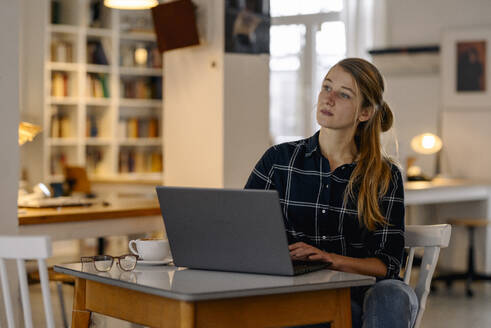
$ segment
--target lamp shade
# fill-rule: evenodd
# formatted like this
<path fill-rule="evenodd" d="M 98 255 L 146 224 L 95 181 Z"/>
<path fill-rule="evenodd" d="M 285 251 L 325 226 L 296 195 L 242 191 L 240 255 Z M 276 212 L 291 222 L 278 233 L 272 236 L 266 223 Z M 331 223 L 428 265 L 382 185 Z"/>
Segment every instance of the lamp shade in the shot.
<path fill-rule="evenodd" d="M 41 131 L 41 127 L 38 126 L 30 123 L 24 122 L 20 122 L 18 130 L 18 139 L 19 145 L 23 145 L 25 143 L 29 141 L 32 141 L 35 136 Z"/>
<path fill-rule="evenodd" d="M 158 0 L 104 0 L 104 5 L 107 7 L 116 9 L 131 10 L 138 10 L 149 9 L 158 5 Z"/>
<path fill-rule="evenodd" d="M 432 154 L 437 152 L 441 150 L 442 146 L 442 140 L 438 136 L 431 133 L 423 133 L 412 138 L 411 143 L 411 148 L 416 152 L 422 154 Z"/>

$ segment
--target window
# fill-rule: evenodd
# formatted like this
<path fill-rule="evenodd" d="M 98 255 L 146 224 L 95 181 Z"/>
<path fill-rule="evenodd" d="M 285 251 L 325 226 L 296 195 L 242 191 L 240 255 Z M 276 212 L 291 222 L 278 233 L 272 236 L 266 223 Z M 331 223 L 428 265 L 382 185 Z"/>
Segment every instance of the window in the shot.
<path fill-rule="evenodd" d="M 317 98 L 323 77 L 334 63 L 347 56 L 350 47 L 347 41 L 349 17 L 354 17 L 347 14 L 348 8 L 356 13 L 360 8 L 347 6 L 352 3 L 346 0 L 311 0 L 307 1 L 289 0 L 270 0 L 272 22 L 270 32 L 270 132 L 275 143 L 307 137 L 314 133 L 318 128 L 315 116 Z M 350 32 L 357 30 L 353 28 Z"/>

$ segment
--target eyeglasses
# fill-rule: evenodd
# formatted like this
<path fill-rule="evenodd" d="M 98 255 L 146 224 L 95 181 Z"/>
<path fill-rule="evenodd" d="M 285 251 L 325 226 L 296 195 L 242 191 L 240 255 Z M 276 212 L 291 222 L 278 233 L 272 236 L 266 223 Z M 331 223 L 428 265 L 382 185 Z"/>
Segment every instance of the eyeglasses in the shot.
<path fill-rule="evenodd" d="M 135 269 L 137 261 L 137 256 L 132 254 L 126 254 L 120 256 L 114 257 L 110 255 L 84 256 L 86 257 L 80 257 L 82 264 L 87 263 L 93 263 L 96 270 L 100 272 L 106 272 L 112 268 L 115 258 L 119 267 L 119 268 L 125 271 L 131 271 Z"/>

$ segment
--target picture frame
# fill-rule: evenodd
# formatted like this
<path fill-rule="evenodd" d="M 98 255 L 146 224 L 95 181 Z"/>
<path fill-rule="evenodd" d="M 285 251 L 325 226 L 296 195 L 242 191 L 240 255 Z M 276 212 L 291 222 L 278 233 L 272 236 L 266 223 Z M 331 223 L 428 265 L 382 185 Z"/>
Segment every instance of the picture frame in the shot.
<path fill-rule="evenodd" d="M 467 108 L 490 107 L 491 102 L 491 27 L 487 27 L 467 29 L 449 30 L 444 32 L 442 41 L 441 50 L 442 105 L 447 110 L 453 108 Z"/>

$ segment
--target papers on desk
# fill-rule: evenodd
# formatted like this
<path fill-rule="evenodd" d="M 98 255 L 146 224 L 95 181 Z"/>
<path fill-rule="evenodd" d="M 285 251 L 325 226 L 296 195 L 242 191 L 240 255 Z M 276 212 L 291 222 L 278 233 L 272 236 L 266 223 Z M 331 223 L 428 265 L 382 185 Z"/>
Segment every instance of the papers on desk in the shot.
<path fill-rule="evenodd" d="M 79 197 L 57 197 L 53 198 L 44 198 L 32 199 L 24 198 L 26 199 L 18 198 L 18 207 L 40 208 L 51 207 L 74 206 L 85 206 L 92 205 L 98 201 L 95 199 L 90 199 Z"/>

